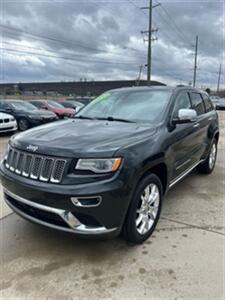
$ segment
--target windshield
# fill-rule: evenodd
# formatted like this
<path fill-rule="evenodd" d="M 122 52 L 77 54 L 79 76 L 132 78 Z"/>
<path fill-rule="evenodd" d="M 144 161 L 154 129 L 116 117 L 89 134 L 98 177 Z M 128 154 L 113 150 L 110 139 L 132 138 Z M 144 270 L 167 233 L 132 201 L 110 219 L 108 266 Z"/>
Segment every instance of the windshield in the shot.
<path fill-rule="evenodd" d="M 31 111 L 37 110 L 37 109 L 33 104 L 23 101 L 12 101 L 10 102 L 14 109 L 18 110 Z"/>
<path fill-rule="evenodd" d="M 52 100 L 48 100 L 47 102 L 50 107 L 55 108 L 63 108 L 65 107 L 61 104 Z"/>
<path fill-rule="evenodd" d="M 90 118 L 105 119 L 121 119 L 133 122 L 149 122 L 151 123 L 160 118 L 166 107 L 171 94 L 169 91 L 153 90 L 146 90 L 142 91 L 130 91 L 126 92 L 122 91 L 111 92 L 107 92 L 98 97 L 78 113 L 77 116 Z"/>

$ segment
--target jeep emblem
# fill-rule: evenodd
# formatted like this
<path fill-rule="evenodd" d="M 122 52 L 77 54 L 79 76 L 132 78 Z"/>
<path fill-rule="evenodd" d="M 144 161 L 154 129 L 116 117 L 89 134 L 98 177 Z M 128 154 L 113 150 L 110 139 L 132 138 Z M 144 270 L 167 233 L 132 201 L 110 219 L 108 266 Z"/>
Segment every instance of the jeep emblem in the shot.
<path fill-rule="evenodd" d="M 29 146 L 28 145 L 26 149 L 32 151 L 32 152 L 36 152 L 38 150 L 38 146 L 30 145 Z"/>

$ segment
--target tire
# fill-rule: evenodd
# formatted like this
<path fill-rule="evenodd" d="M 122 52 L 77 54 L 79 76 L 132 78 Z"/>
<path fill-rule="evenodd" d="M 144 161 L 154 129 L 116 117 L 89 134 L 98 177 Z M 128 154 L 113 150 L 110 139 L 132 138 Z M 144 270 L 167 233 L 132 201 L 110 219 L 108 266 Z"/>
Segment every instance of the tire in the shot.
<path fill-rule="evenodd" d="M 29 129 L 30 125 L 28 120 L 25 118 L 20 118 L 18 121 L 18 127 L 20 131 L 24 131 L 28 129 Z"/>
<path fill-rule="evenodd" d="M 207 159 L 201 164 L 197 166 L 197 171 L 200 173 L 204 174 L 208 174 L 212 173 L 215 167 L 217 155 L 217 143 L 216 139 L 214 139 L 212 145 L 211 145 L 209 153 Z"/>
<path fill-rule="evenodd" d="M 160 180 L 155 174 L 150 174 L 143 178 L 138 185 L 134 194 L 124 223 L 123 230 L 123 235 L 126 240 L 133 243 L 138 244 L 142 243 L 150 237 L 154 230 L 159 218 L 161 210 L 163 195 L 163 189 L 162 184 Z M 156 198 L 157 194 L 157 200 L 151 204 L 151 200 L 150 198 L 152 194 L 152 199 Z M 149 197 L 145 194 L 149 187 Z M 148 204 L 143 204 L 147 201 L 145 200 L 148 199 Z M 143 228 L 144 222 L 146 226 Z"/>

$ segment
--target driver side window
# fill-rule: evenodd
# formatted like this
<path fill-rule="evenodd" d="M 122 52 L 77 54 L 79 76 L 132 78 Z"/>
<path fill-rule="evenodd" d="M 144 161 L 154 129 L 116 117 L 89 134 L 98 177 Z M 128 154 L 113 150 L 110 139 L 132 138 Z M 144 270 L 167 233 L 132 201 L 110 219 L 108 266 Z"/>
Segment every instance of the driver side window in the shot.
<path fill-rule="evenodd" d="M 189 97 L 187 93 L 182 93 L 177 97 L 174 109 L 173 117 L 176 118 L 178 117 L 178 111 L 181 109 L 191 109 L 191 103 Z"/>

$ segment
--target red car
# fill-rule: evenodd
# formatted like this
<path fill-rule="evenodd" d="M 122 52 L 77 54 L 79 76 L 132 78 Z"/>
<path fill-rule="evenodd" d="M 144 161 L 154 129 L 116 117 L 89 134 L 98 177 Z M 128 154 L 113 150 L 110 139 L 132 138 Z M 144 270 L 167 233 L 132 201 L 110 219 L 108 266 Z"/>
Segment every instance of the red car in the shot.
<path fill-rule="evenodd" d="M 70 108 L 66 108 L 61 104 L 55 101 L 51 100 L 31 100 L 30 103 L 31 103 L 37 107 L 37 108 L 42 109 L 48 110 L 55 113 L 59 118 L 69 117 L 73 117 L 74 116 L 76 112 L 75 110 Z"/>

